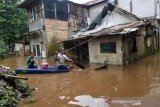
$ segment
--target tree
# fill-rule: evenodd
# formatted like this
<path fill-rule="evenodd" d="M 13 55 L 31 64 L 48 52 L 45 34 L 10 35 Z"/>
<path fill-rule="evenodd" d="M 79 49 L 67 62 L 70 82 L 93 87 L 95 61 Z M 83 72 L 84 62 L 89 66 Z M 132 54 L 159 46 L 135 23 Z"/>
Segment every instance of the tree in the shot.
<path fill-rule="evenodd" d="M 22 36 L 26 31 L 27 33 L 27 26 L 26 11 L 22 9 L 17 7 L 19 3 L 19 0 L 0 0 L 0 10 L 5 10 L 0 13 L 0 40 L 4 41 L 5 45 L 9 46 L 8 47 L 8 51 L 9 50 L 11 49 L 11 45 L 15 43 L 15 41 L 16 41 L 20 38 L 22 38 Z M 2 47 L 0 47 L 0 48 L 4 48 Z"/>

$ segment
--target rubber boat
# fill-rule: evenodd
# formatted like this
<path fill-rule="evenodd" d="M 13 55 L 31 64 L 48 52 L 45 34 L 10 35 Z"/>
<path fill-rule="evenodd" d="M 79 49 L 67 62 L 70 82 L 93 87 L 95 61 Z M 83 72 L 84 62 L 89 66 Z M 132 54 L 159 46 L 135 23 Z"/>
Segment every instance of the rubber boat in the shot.
<path fill-rule="evenodd" d="M 56 73 L 69 72 L 69 69 L 66 67 L 51 66 L 48 66 L 48 68 L 30 68 L 24 67 L 22 68 L 18 68 L 14 71 L 18 74 L 45 74 Z"/>

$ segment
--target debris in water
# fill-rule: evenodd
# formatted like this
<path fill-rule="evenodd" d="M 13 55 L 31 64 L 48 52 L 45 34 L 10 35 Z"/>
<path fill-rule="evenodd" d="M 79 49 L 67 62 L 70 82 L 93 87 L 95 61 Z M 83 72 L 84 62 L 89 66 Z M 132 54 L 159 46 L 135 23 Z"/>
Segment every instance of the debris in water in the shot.
<path fill-rule="evenodd" d="M 21 101 L 24 97 L 28 97 L 31 93 L 32 90 L 26 82 L 22 81 L 23 80 L 27 80 L 27 78 L 17 76 L 17 74 L 12 71 L 11 72 L 9 67 L 0 66 L 0 107 L 16 107 L 20 100 Z"/>
<path fill-rule="evenodd" d="M 64 100 L 65 98 L 65 96 L 60 96 L 59 99 Z"/>

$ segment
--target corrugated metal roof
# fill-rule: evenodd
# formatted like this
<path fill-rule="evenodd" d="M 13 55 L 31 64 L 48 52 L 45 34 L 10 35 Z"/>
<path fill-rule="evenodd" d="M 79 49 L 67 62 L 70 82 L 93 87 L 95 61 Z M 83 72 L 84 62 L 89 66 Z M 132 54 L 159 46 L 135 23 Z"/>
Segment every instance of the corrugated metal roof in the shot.
<path fill-rule="evenodd" d="M 118 34 L 123 34 L 133 32 L 139 29 L 137 28 L 146 24 L 144 21 L 133 21 L 135 22 L 124 24 L 118 25 L 107 28 L 104 28 L 100 31 L 92 33 L 89 34 L 92 36 L 104 35 L 107 34 L 105 35 L 109 34 L 111 35 Z"/>
<path fill-rule="evenodd" d="M 139 28 L 139 27 L 144 26 L 149 23 L 146 22 L 144 21 L 133 21 L 135 22 L 123 24 L 114 26 L 108 28 L 104 28 L 99 31 L 92 33 L 87 33 L 87 36 L 85 32 L 81 32 L 74 37 L 69 38 L 64 41 L 67 41 L 73 40 L 80 39 L 88 37 L 91 37 L 103 35 L 114 35 L 121 34 L 125 34 L 137 31 Z"/>

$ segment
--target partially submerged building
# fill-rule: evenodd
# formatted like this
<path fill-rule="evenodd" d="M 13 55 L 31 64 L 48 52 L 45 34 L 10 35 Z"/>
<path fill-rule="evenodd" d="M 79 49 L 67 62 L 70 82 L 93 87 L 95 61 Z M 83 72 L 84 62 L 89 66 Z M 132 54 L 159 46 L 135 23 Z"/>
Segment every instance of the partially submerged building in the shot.
<path fill-rule="evenodd" d="M 31 51 L 34 52 L 37 57 L 42 57 L 47 58 L 51 50 L 49 50 L 49 45 L 54 42 L 62 41 L 62 40 L 70 35 L 72 35 L 79 31 L 82 27 L 86 27 L 87 25 L 87 19 L 88 15 L 86 11 L 85 6 L 74 3 L 67 0 L 26 0 L 19 5 L 20 8 L 24 8 L 27 10 L 28 24 L 29 30 L 28 35 L 30 38 L 30 43 Z"/>
<path fill-rule="evenodd" d="M 82 30 L 76 34 L 68 38 L 64 41 L 63 42 L 66 49 L 75 48 L 76 53 L 79 58 L 80 56 L 80 59 L 84 59 L 89 61 L 91 63 L 103 63 L 107 62 L 109 64 L 114 64 L 123 65 L 131 63 L 135 61 L 143 58 L 151 53 L 157 51 L 158 43 L 158 37 L 159 37 L 154 26 L 152 26 L 150 22 L 139 18 L 135 15 L 126 11 L 119 7 L 115 5 L 118 2 L 106 2 L 105 0 L 101 0 L 95 1 L 90 2 L 87 4 L 89 16 L 89 23 L 90 21 L 88 28 Z"/>

